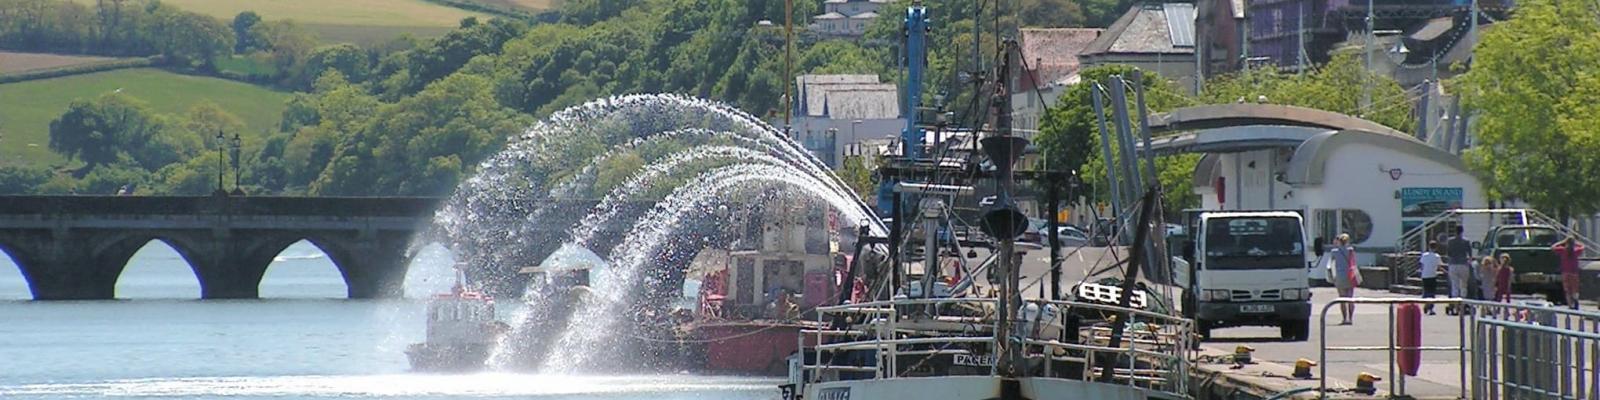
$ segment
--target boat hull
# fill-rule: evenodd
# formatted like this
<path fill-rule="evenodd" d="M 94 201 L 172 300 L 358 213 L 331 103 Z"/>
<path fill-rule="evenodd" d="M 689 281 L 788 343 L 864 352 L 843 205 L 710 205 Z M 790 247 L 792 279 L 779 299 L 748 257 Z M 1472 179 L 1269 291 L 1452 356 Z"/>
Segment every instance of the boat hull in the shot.
<path fill-rule="evenodd" d="M 993 376 L 942 376 L 938 377 L 903 378 L 841 381 L 806 384 L 802 399 L 814 400 L 887 399 L 895 398 L 925 400 L 988 400 L 992 399 L 1067 400 L 1114 400 L 1181 399 L 1170 394 L 1119 384 L 1055 378 L 1030 377 L 1009 379 Z"/>
<path fill-rule="evenodd" d="M 807 326 L 793 323 L 759 321 L 737 322 L 731 321 L 696 325 L 694 329 L 696 339 L 704 344 L 704 362 L 702 367 L 706 372 L 743 375 L 786 376 L 788 372 L 787 358 L 798 351 L 800 331 Z"/>
<path fill-rule="evenodd" d="M 488 344 L 475 344 L 439 345 L 424 343 L 418 343 L 408 347 L 406 353 L 413 371 L 440 372 L 468 372 L 480 370 L 484 368 L 492 350 Z"/>

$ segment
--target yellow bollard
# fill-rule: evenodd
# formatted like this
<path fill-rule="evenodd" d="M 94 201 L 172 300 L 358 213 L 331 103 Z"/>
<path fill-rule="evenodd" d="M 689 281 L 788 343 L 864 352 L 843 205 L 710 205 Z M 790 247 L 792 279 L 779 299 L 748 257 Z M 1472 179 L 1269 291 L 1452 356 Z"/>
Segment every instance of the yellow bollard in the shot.
<path fill-rule="evenodd" d="M 1376 392 L 1375 381 L 1381 381 L 1382 379 L 1369 373 L 1363 372 L 1357 376 L 1357 387 L 1353 390 L 1357 393 L 1365 395 L 1374 395 Z"/>
<path fill-rule="evenodd" d="M 1318 365 L 1317 363 L 1308 359 L 1302 358 L 1295 363 L 1295 367 L 1292 376 L 1299 379 L 1310 379 L 1314 377 L 1311 372 L 1311 368 Z"/>
<path fill-rule="evenodd" d="M 1242 368 L 1245 365 L 1253 363 L 1252 358 L 1252 353 L 1255 349 L 1249 346 L 1244 345 L 1240 345 L 1235 348 L 1233 356 L 1233 360 L 1235 364 L 1234 369 Z"/>

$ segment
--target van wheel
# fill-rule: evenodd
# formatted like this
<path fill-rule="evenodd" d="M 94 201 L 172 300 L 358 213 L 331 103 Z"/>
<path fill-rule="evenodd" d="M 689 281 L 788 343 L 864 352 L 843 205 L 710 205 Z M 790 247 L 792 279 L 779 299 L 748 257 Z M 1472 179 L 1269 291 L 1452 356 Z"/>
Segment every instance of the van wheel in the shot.
<path fill-rule="evenodd" d="M 1282 340 L 1289 341 L 1304 341 L 1308 339 L 1309 335 L 1309 321 L 1290 320 L 1280 322 L 1280 336 Z"/>

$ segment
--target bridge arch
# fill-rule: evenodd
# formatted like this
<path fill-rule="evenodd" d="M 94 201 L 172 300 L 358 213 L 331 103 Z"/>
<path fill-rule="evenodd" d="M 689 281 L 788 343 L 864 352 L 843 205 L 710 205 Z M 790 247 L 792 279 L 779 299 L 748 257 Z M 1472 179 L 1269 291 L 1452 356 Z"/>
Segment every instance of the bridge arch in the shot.
<path fill-rule="evenodd" d="M 34 293 L 33 283 L 28 270 L 20 260 L 13 256 L 14 250 L 4 242 L 0 240 L 0 263 L 8 262 L 14 265 L 9 268 L 0 266 L 0 301 L 8 300 L 31 299 Z"/>
<path fill-rule="evenodd" d="M 298 239 L 276 239 L 264 249 L 271 255 L 261 267 L 257 281 L 258 295 L 263 298 L 324 297 L 328 292 L 321 287 L 324 283 L 329 269 L 337 275 L 337 297 L 347 296 L 351 287 L 349 273 L 345 267 L 347 262 L 345 252 L 329 251 L 330 246 L 336 246 L 337 242 L 314 236 L 306 236 Z M 302 254 L 294 252 L 295 248 L 303 243 L 315 254 Z"/>
<path fill-rule="evenodd" d="M 185 239 L 169 235 L 122 235 L 121 238 L 108 240 L 101 243 L 92 250 L 93 254 L 98 254 L 95 258 L 103 261 L 107 267 L 115 270 L 109 272 L 113 274 L 113 293 L 119 298 L 143 297 L 180 298 L 197 298 L 202 296 L 204 284 L 198 264 L 205 261 L 196 257 L 195 244 Z M 186 294 L 172 293 L 139 293 L 133 296 L 123 290 L 129 287 L 126 280 L 131 269 L 136 271 L 163 270 L 168 265 L 150 265 L 134 266 L 135 257 L 139 252 L 152 245 L 165 248 L 178 255 L 177 261 L 182 263 L 195 283 L 194 292 Z M 137 277 L 131 287 L 138 287 Z"/>

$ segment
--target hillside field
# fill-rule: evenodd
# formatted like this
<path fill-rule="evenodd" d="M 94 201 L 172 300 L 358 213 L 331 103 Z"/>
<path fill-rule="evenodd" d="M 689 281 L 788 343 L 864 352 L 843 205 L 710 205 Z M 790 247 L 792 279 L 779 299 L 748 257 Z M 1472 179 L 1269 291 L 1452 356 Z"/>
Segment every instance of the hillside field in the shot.
<path fill-rule="evenodd" d="M 98 63 L 116 60 L 116 58 L 87 56 L 65 55 L 38 53 L 25 53 L 0 51 L 0 75 L 7 74 Z"/>
<path fill-rule="evenodd" d="M 459 25 L 459 20 L 472 16 L 487 19 L 489 15 L 418 0 L 162 0 L 164 4 L 230 21 L 242 11 L 254 11 L 266 20 L 294 20 L 317 34 L 325 42 L 351 42 L 363 44 L 379 43 L 405 33 L 420 37 L 438 36 Z M 547 3 L 551 0 L 490 0 L 485 3 L 510 2 L 532 4 Z M 94 5 L 97 0 L 74 0 L 87 5 Z"/>
<path fill-rule="evenodd" d="M 60 164 L 64 159 L 48 149 L 50 121 L 62 115 L 74 99 L 89 99 L 121 89 L 123 93 L 147 102 L 155 112 L 180 117 L 193 105 L 203 101 L 210 101 L 238 117 L 247 125 L 245 135 L 260 135 L 265 131 L 275 130 L 290 94 L 249 84 L 214 78 L 183 75 L 150 68 L 139 68 L 14 83 L 0 85 L 0 164 Z"/>

